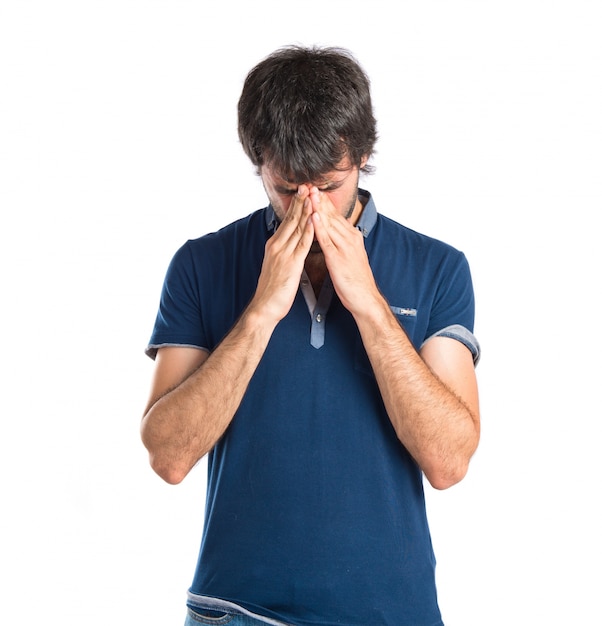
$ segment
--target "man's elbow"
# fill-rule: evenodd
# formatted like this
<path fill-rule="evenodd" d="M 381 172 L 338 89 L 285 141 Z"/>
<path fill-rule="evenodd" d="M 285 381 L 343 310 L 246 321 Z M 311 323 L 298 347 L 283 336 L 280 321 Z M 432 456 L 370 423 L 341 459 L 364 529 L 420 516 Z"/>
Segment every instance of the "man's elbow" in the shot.
<path fill-rule="evenodd" d="M 459 463 L 452 468 L 449 467 L 425 472 L 425 475 L 433 488 L 437 490 L 445 490 L 457 484 L 466 476 L 468 469 L 468 463 L 461 464 Z"/>
<path fill-rule="evenodd" d="M 188 473 L 190 468 L 184 466 L 182 462 L 166 451 L 167 447 L 164 442 L 159 441 L 152 433 L 143 420 L 141 428 L 141 439 L 143 444 L 147 450 L 149 455 L 149 463 L 154 472 L 167 483 L 174 485 L 181 483 Z"/>
<path fill-rule="evenodd" d="M 467 474 L 469 467 L 470 461 L 478 446 L 479 440 L 479 432 L 476 428 L 454 452 L 449 451 L 445 454 L 439 453 L 432 458 L 428 468 L 424 469 L 424 473 L 432 487 L 438 490 L 445 490 L 457 484 L 463 480 Z"/>
<path fill-rule="evenodd" d="M 189 471 L 189 468 L 185 468 L 180 464 L 168 461 L 160 454 L 154 454 L 149 451 L 149 458 L 150 466 L 157 475 L 167 483 L 171 485 L 176 485 L 181 483 L 187 475 Z"/>
<path fill-rule="evenodd" d="M 423 469 L 424 474 L 433 488 L 439 490 L 445 490 L 457 484 L 463 480 L 468 472 L 470 461 L 477 445 L 462 453 L 458 452 L 450 457 L 439 458 Z"/>

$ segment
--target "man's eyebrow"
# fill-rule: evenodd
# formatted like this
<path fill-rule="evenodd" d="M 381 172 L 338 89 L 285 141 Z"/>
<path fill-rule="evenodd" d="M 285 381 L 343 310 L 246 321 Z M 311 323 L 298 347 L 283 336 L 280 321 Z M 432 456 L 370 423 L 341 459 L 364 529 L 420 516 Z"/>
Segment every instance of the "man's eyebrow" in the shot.
<path fill-rule="evenodd" d="M 319 190 L 333 190 L 339 188 L 345 181 L 345 179 L 341 180 L 329 181 L 323 183 L 322 185 L 317 185 Z"/>
<path fill-rule="evenodd" d="M 274 184 L 274 189 L 277 193 L 284 194 L 292 194 L 297 192 L 298 186 L 290 187 L 280 184 Z"/>
<path fill-rule="evenodd" d="M 290 187 L 285 184 L 278 183 L 274 184 L 274 188 L 277 193 L 288 194 L 295 193 L 300 185 L 290 181 Z M 334 190 L 340 187 L 345 181 L 345 179 L 341 179 L 343 180 L 324 181 L 320 184 L 315 185 L 322 191 Z"/>
<path fill-rule="evenodd" d="M 336 177 L 333 179 L 326 177 L 320 181 L 312 182 L 308 183 L 307 181 L 300 182 L 282 175 L 278 175 L 274 176 L 273 187 L 277 193 L 285 195 L 293 195 L 301 184 L 306 184 L 313 185 L 322 191 L 334 191 L 343 185 L 351 174 L 351 170 L 340 170 L 337 172 L 329 172 Z M 340 179 L 337 175 L 341 176 Z"/>

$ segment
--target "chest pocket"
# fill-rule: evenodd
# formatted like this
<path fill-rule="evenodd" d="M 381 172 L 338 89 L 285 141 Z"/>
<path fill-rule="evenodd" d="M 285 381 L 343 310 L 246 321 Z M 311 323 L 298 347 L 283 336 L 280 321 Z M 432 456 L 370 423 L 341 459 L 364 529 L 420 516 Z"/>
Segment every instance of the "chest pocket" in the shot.
<path fill-rule="evenodd" d="M 411 341 L 416 346 L 415 338 L 418 312 L 416 308 L 408 307 L 402 307 L 390 305 L 391 310 Z M 360 336 L 356 342 L 354 358 L 354 365 L 356 369 L 370 376 L 374 376 L 373 370 Z"/>

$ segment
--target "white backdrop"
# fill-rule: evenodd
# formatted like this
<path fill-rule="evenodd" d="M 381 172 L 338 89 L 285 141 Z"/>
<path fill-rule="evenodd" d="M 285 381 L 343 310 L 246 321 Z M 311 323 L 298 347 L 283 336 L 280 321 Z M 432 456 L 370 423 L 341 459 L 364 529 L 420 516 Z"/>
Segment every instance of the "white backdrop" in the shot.
<path fill-rule="evenodd" d="M 381 213 L 462 248 L 471 263 L 477 298 L 476 333 L 484 349 L 479 375 L 483 426 L 482 441 L 466 480 L 446 492 L 427 491 L 442 609 L 447 626 L 495 626 L 599 622 L 600 496 L 600 268 L 599 218 L 602 206 L 602 11 L 597 1 L 391 1 L 214 2 L 170 0 L 0 1 L 0 145 L 2 392 L 0 570 L 3 576 L 0 622 L 8 625 L 31 610 L 65 625 L 146 624 L 156 626 L 183 624 L 185 592 L 192 578 L 203 516 L 204 466 L 198 466 L 181 486 L 168 486 L 151 472 L 137 432 L 153 366 L 142 353 L 151 331 L 167 261 L 180 244 L 265 205 L 263 190 L 241 150 L 236 135 L 236 103 L 246 71 L 274 48 L 291 43 L 342 45 L 351 49 L 371 76 L 380 134 L 375 174 L 361 183 L 372 191 Z"/>

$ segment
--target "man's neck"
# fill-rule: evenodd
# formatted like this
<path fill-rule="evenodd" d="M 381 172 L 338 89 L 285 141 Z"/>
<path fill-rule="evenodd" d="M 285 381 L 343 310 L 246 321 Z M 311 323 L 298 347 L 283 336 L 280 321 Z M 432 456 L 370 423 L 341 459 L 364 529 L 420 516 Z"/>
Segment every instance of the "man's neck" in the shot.
<path fill-rule="evenodd" d="M 305 270 L 313 288 L 313 289 L 317 299 L 327 274 L 327 269 L 323 253 L 320 251 L 314 251 L 309 253 L 305 261 Z"/>

